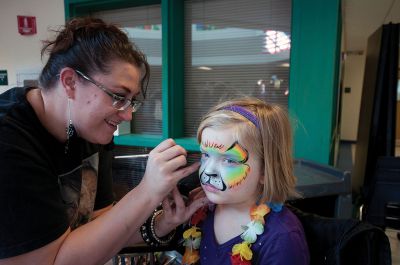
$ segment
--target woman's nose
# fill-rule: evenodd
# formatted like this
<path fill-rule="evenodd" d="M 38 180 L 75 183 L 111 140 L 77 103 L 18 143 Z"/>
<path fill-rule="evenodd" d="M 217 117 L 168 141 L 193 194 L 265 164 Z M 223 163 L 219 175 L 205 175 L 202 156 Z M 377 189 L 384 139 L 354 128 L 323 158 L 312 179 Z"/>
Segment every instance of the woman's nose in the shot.
<path fill-rule="evenodd" d="M 118 111 L 118 116 L 121 117 L 122 120 L 127 121 L 131 121 L 132 119 L 132 109 L 130 108 L 125 109 L 127 110 L 122 110 Z"/>

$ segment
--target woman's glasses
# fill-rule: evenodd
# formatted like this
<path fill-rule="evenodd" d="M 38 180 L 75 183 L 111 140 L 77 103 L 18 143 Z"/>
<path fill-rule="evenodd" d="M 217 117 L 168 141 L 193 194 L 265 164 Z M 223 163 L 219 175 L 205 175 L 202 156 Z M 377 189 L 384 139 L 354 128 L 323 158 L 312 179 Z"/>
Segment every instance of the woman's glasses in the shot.
<path fill-rule="evenodd" d="M 103 85 L 95 81 L 89 77 L 78 70 L 74 71 L 80 76 L 86 80 L 90 82 L 103 91 L 113 99 L 113 103 L 112 106 L 117 110 L 121 111 L 125 111 L 127 108 L 132 107 L 132 112 L 136 112 L 143 103 L 142 101 L 137 100 L 133 99 L 129 99 L 115 94 Z"/>

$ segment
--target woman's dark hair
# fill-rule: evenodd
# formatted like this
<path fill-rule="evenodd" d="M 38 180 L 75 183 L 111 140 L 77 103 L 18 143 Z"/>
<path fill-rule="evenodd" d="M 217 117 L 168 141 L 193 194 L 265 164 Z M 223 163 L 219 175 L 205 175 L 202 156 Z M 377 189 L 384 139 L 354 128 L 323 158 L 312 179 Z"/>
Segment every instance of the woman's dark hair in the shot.
<path fill-rule="evenodd" d="M 102 20 L 97 18 L 86 17 L 84 18 L 75 18 L 66 23 L 63 29 L 56 31 L 58 34 L 54 40 L 50 40 L 44 41 L 44 45 L 41 51 L 42 59 L 45 53 L 49 53 L 49 58 L 40 75 L 39 80 L 41 87 L 48 89 L 53 87 L 62 68 L 67 67 L 79 70 L 89 75 L 98 72 L 109 73 L 109 63 L 113 60 L 121 60 L 133 64 L 143 71 L 140 86 L 144 98 L 149 79 L 149 65 L 144 54 L 131 42 L 126 34 L 115 25 L 106 23 Z"/>

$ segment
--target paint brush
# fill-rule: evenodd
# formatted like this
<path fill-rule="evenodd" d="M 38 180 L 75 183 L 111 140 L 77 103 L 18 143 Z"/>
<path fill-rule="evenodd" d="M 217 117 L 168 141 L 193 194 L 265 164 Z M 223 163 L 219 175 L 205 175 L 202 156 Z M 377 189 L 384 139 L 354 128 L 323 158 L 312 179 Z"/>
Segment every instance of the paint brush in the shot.
<path fill-rule="evenodd" d="M 138 154 L 136 155 L 126 155 L 114 156 L 115 159 L 122 159 L 137 158 L 145 158 L 149 157 L 149 154 Z"/>

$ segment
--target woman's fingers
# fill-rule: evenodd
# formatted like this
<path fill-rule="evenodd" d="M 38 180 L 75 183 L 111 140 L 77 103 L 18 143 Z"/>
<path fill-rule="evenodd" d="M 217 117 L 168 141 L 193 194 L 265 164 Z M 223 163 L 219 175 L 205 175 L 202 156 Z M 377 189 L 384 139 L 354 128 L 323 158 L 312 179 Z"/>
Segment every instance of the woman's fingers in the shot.
<path fill-rule="evenodd" d="M 167 214 L 168 214 L 172 212 L 171 204 L 169 199 L 168 196 L 162 201 L 162 205 L 163 211 Z"/>
<path fill-rule="evenodd" d="M 174 145 L 165 150 L 161 152 L 158 153 L 161 154 L 162 154 L 164 160 L 165 159 L 167 161 L 179 156 L 184 156 L 186 159 L 187 153 L 187 152 L 184 148 L 179 145 Z"/>
<path fill-rule="evenodd" d="M 200 163 L 198 162 L 196 162 L 192 164 L 183 168 L 181 168 L 175 171 L 175 174 L 178 179 L 179 180 L 195 172 L 199 169 L 200 165 Z"/>
<path fill-rule="evenodd" d="M 175 186 L 170 194 L 164 199 L 162 203 L 163 209 L 166 213 L 171 215 L 171 217 L 173 216 L 178 218 L 176 219 L 181 219 L 180 216 L 184 215 L 185 209 L 186 207 L 185 202 L 177 187 Z"/>
<path fill-rule="evenodd" d="M 178 190 L 175 186 L 170 195 L 163 200 L 162 205 L 164 211 L 163 222 L 170 223 L 166 226 L 174 227 L 181 224 L 185 222 L 201 207 L 209 203 L 208 199 L 204 196 L 193 200 L 187 206 L 182 196 Z"/>
<path fill-rule="evenodd" d="M 175 172 L 179 169 L 183 167 L 187 164 L 186 156 L 182 155 L 180 155 L 170 159 L 164 161 L 162 168 L 160 169 L 165 172 Z M 160 163 L 162 163 L 161 161 Z"/>
<path fill-rule="evenodd" d="M 199 187 L 198 187 L 189 192 L 189 200 L 191 201 L 196 199 L 201 198 L 206 196 L 204 191 L 201 186 Z"/>
<path fill-rule="evenodd" d="M 178 215 L 181 215 L 185 210 L 185 203 L 182 196 L 179 191 L 176 185 L 172 191 L 173 198 L 175 205 L 176 210 Z"/>
<path fill-rule="evenodd" d="M 154 152 L 152 153 L 157 153 L 162 152 L 166 150 L 171 147 L 176 145 L 175 141 L 172 139 L 167 139 L 163 141 L 152 150 L 151 153 Z"/>
<path fill-rule="evenodd" d="M 176 144 L 174 140 L 170 139 L 167 139 L 162 142 L 157 146 L 150 152 L 150 156 L 153 156 L 157 154 L 162 154 L 162 158 L 166 161 L 174 158 L 183 154 L 186 158 L 187 152 L 184 148 L 179 145 Z"/>
<path fill-rule="evenodd" d="M 143 184 L 149 188 L 149 192 L 153 192 L 154 195 L 162 198 L 172 190 L 179 180 L 189 175 L 198 170 L 199 164 L 197 163 L 186 167 L 187 161 L 186 159 L 187 153 L 185 149 L 178 145 L 171 139 L 167 139 L 161 143 L 151 151 L 148 160 L 145 174 L 143 178 Z"/>

